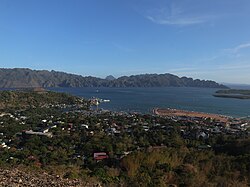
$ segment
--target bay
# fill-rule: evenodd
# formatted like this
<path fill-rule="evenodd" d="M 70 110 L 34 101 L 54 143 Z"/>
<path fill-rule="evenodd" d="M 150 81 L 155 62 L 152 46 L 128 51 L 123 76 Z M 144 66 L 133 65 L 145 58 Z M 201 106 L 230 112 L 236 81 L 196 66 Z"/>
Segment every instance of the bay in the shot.
<path fill-rule="evenodd" d="M 108 103 L 101 103 L 99 108 L 101 108 L 113 111 L 137 112 L 144 113 L 152 113 L 153 108 L 172 108 L 210 113 L 220 114 L 235 117 L 243 117 L 250 116 L 250 100 L 244 100 L 229 98 L 222 98 L 214 97 L 213 94 L 219 89 L 205 88 L 197 88 L 175 87 L 167 87 L 165 88 L 49 88 L 49 90 L 68 93 L 77 96 L 79 96 L 90 99 L 90 98 L 95 97 L 103 99 L 108 99 L 111 101 Z"/>

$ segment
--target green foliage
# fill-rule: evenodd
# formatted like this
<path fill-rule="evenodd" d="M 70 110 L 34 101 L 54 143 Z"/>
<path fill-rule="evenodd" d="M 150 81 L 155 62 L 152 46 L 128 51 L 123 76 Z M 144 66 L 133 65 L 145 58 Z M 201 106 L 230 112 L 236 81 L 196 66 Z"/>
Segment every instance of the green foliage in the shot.
<path fill-rule="evenodd" d="M 24 107 L 23 110 L 9 109 L 10 114 L 1 117 L 0 131 L 2 134 L 0 139 L 8 145 L 10 149 L 0 147 L 0 166 L 14 167 L 19 166 L 44 170 L 56 174 L 58 173 L 65 178 L 94 178 L 107 185 L 142 186 L 227 186 L 246 186 L 250 181 L 250 139 L 245 136 L 239 137 L 224 134 L 212 136 L 207 140 L 199 140 L 191 138 L 185 138 L 180 134 L 180 129 L 183 124 L 174 122 L 164 118 L 147 115 L 126 116 L 107 113 L 91 115 L 77 112 L 65 112 L 55 107 L 44 107 L 44 106 L 63 102 L 68 104 L 78 102 L 78 98 L 70 97 L 64 94 L 46 93 L 26 93 L 2 92 L 0 100 L 7 106 Z M 41 129 L 49 127 L 57 123 L 57 128 L 49 129 L 53 134 L 52 139 L 45 136 L 22 136 L 22 130 Z M 92 154 L 96 152 L 106 152 L 110 158 L 100 161 L 95 161 Z M 198 149 L 198 145 L 211 144 L 211 149 Z M 109 132 L 113 125 L 121 132 L 117 133 Z M 187 129 L 196 125 L 192 123 L 188 123 Z M 84 128 L 81 124 L 87 124 L 89 128 Z M 18 117 L 27 116 L 25 120 Z M 156 127 L 155 123 L 163 124 Z M 20 98 L 21 103 L 17 103 Z M 43 123 L 44 118 L 47 122 Z M 69 128 L 70 123 L 73 127 Z"/>
<path fill-rule="evenodd" d="M 50 92 L 50 91 L 46 92 L 42 92 L 22 91 L 1 91 L 0 94 L 0 109 L 4 109 L 8 108 L 8 109 L 12 108 L 16 109 L 33 108 L 44 106 L 55 105 L 60 104 L 71 105 L 79 103 L 77 104 L 85 104 L 87 110 L 88 104 L 87 100 L 83 102 L 85 103 L 81 103 L 80 98 L 63 93 Z"/>

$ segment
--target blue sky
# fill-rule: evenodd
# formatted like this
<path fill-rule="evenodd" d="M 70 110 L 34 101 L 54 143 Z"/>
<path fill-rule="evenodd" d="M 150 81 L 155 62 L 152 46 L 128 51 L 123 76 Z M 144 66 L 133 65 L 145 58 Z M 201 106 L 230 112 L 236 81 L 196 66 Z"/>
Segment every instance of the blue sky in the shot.
<path fill-rule="evenodd" d="M 149 73 L 172 73 L 181 76 L 189 76 L 195 78 L 215 80 L 221 82 L 250 84 L 250 0 L 244 0 L 0 0 L 0 66 L 4 68 L 23 67 L 38 69 L 56 70 L 79 74 L 85 76 L 89 75 L 104 77 L 110 74 L 116 76 Z"/>

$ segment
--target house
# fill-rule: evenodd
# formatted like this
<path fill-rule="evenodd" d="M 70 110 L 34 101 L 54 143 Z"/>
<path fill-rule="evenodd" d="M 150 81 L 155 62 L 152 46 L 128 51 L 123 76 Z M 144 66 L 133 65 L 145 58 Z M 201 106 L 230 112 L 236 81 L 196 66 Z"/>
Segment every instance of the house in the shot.
<path fill-rule="evenodd" d="M 143 126 L 144 131 L 149 131 L 149 127 L 146 125 Z"/>
<path fill-rule="evenodd" d="M 25 116 L 20 116 L 21 121 L 22 120 L 26 120 L 28 118 Z"/>
<path fill-rule="evenodd" d="M 49 128 L 47 128 L 39 130 L 43 133 L 48 133 L 49 132 Z"/>
<path fill-rule="evenodd" d="M 73 128 L 73 123 L 69 123 L 68 126 L 68 128 L 69 130 Z"/>
<path fill-rule="evenodd" d="M 23 131 L 23 133 L 21 133 L 25 136 L 26 135 L 35 135 L 42 136 L 46 136 L 50 138 L 54 137 L 53 136 L 53 134 L 48 132 L 48 133 L 39 132 L 35 132 L 35 131 L 30 130 L 28 131 Z"/>
<path fill-rule="evenodd" d="M 107 154 L 108 153 L 102 152 L 96 152 L 98 153 L 94 153 L 94 160 L 99 161 L 109 158 Z"/>
<path fill-rule="evenodd" d="M 50 129 L 57 128 L 57 125 L 54 125 L 50 127 Z"/>
<path fill-rule="evenodd" d="M 1 145 L 1 147 L 6 148 L 7 146 L 5 142 L 2 142 Z"/>
<path fill-rule="evenodd" d="M 208 139 L 209 138 L 209 134 L 206 133 L 202 131 L 203 132 L 199 132 L 196 134 L 196 138 L 199 139 Z"/>
<path fill-rule="evenodd" d="M 81 127 L 88 129 L 90 127 L 88 125 L 84 124 L 82 124 Z"/>
<path fill-rule="evenodd" d="M 217 134 L 221 133 L 221 131 L 219 127 L 217 126 L 213 128 L 211 132 Z"/>
<path fill-rule="evenodd" d="M 121 159 L 127 156 L 131 153 L 133 152 L 131 151 L 124 151 L 124 152 L 120 154 L 116 154 L 117 158 Z"/>

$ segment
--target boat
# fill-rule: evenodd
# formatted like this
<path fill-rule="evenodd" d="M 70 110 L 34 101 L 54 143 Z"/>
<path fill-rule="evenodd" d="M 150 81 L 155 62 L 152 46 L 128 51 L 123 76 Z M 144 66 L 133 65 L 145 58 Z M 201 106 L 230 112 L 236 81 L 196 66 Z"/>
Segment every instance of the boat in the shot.
<path fill-rule="evenodd" d="M 108 99 L 104 99 L 103 102 L 110 102 L 110 100 Z"/>

